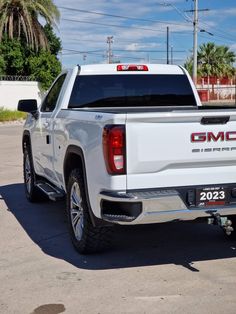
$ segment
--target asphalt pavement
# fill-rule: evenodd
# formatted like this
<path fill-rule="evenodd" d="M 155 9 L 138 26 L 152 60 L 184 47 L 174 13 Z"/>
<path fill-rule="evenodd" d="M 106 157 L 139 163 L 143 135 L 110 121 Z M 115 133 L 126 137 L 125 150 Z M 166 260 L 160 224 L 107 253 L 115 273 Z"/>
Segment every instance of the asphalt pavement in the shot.
<path fill-rule="evenodd" d="M 114 231 L 113 248 L 105 253 L 86 256 L 79 255 L 73 248 L 68 234 L 64 202 L 56 203 L 48 202 L 33 204 L 27 202 L 24 192 L 22 169 L 21 135 L 22 125 L 0 125 L 0 314 L 24 314 L 93 313 L 97 314 L 126 313 L 202 313 L 228 313 L 236 314 L 236 242 L 228 240 L 219 228 L 202 223 L 172 223 L 134 227 L 116 227 Z"/>

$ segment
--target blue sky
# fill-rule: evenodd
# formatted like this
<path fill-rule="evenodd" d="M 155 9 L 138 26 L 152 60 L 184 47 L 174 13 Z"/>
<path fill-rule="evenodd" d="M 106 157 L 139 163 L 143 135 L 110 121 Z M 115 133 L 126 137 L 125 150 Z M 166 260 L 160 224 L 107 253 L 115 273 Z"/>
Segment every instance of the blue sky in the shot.
<path fill-rule="evenodd" d="M 166 32 L 167 26 L 169 26 L 170 40 L 170 47 L 172 46 L 174 63 L 179 64 L 183 64 L 187 57 L 191 56 L 193 44 L 193 13 L 184 11 L 193 10 L 193 0 L 147 0 L 143 1 L 139 0 L 132 0 L 128 1 L 120 0 L 97 0 L 94 2 L 86 0 L 55 0 L 54 2 L 58 7 L 61 13 L 58 34 L 62 40 L 63 50 L 60 56 L 64 67 L 71 67 L 77 64 L 104 63 L 107 61 L 107 51 L 108 47 L 107 40 L 107 36 L 113 36 L 112 48 L 114 61 L 127 62 L 139 62 L 166 63 Z M 207 11 L 199 11 L 199 23 L 198 44 L 211 41 L 219 45 L 226 45 L 236 52 L 236 0 L 199 0 L 199 9 L 210 9 Z M 121 17 L 109 16 L 114 15 Z M 95 14 L 91 12 L 100 13 Z"/>

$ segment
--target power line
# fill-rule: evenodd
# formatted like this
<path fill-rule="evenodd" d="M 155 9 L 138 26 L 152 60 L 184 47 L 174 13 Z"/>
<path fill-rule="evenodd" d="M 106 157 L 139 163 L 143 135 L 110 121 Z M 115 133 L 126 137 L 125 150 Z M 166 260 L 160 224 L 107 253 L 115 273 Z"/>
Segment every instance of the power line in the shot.
<path fill-rule="evenodd" d="M 96 54 L 97 52 L 104 51 L 100 49 L 101 50 L 97 50 L 87 51 L 89 50 L 85 51 L 81 51 L 72 49 L 63 48 L 62 51 L 67 51 L 72 53 L 81 54 Z"/>
<path fill-rule="evenodd" d="M 192 21 L 189 16 L 185 14 L 174 5 L 171 3 L 164 2 L 162 3 L 156 3 L 159 5 L 167 7 L 171 7 L 182 17 L 183 17 L 186 22 L 188 22 L 192 23 Z"/>
<path fill-rule="evenodd" d="M 113 58 L 122 58 L 126 59 L 139 60 L 146 58 L 144 57 L 137 57 L 122 55 L 113 55 Z M 82 52 L 80 51 L 72 51 L 69 53 L 64 53 L 61 55 L 66 56 L 75 55 L 82 54 Z M 103 58 L 107 57 L 106 56 L 104 52 L 104 54 L 100 54 L 91 52 L 87 52 L 85 53 L 90 54 L 102 57 Z"/>
<path fill-rule="evenodd" d="M 113 51 L 122 51 L 131 52 L 135 52 L 150 53 L 156 53 L 160 52 L 161 53 L 166 52 L 166 50 L 139 50 L 123 49 L 113 49 Z M 186 50 L 175 50 L 175 52 L 186 52 Z"/>
<path fill-rule="evenodd" d="M 218 36 L 218 37 L 229 39 L 227 40 L 235 42 L 235 38 L 231 37 L 232 38 L 228 37 L 229 35 L 229 34 L 223 31 L 219 31 L 217 28 L 213 27 L 211 27 L 208 23 L 202 22 L 200 23 L 207 26 L 208 26 L 210 30 L 212 29 L 214 33 L 214 36 Z M 218 35 L 217 34 L 218 32 Z"/>
<path fill-rule="evenodd" d="M 122 39 L 121 41 L 117 36 L 114 41 L 114 44 L 118 43 L 118 44 L 122 43 L 127 44 L 145 44 L 145 42 L 144 41 L 134 40 L 133 42 L 129 40 L 126 41 Z M 70 39 L 74 44 L 75 40 L 77 43 L 80 42 L 88 42 L 93 43 L 95 42 L 100 44 L 104 44 L 104 42 L 100 40 L 103 40 L 101 39 L 95 41 L 94 39 L 88 39 L 74 38 L 70 38 Z M 155 46 L 159 45 L 155 42 L 148 42 L 149 45 Z M 65 39 L 67 39 L 66 37 Z M 63 36 L 62 37 L 63 39 Z M 68 40 L 67 41 L 68 43 Z"/>
<path fill-rule="evenodd" d="M 226 32 L 221 30 L 221 29 L 214 27 L 213 27 L 208 23 L 200 21 L 202 22 L 198 24 L 201 25 L 206 25 L 206 26 L 211 28 L 209 29 L 212 29 L 214 33 L 216 32 L 219 33 L 223 34 L 224 36 L 227 35 L 225 36 L 230 36 L 230 34 Z M 199 9 L 198 11 L 200 12 L 209 11 L 211 10 L 207 9 Z M 194 14 L 194 10 L 193 8 L 190 10 L 184 12 L 193 12 Z M 234 39 L 228 37 L 229 40 L 235 41 L 235 37 Z M 216 36 L 215 34 L 213 35 Z"/>
<path fill-rule="evenodd" d="M 169 21 L 160 20 L 146 19 L 120 15 L 110 14 L 93 11 L 78 9 L 71 8 L 69 7 L 59 6 L 60 9 L 71 11 L 76 11 L 78 12 L 110 17 L 129 20 L 132 21 L 148 22 L 153 23 L 159 23 L 171 25 L 180 25 L 185 26 L 190 25 L 187 23 L 194 23 L 188 15 L 182 13 L 179 9 L 172 5 L 168 5 L 175 9 L 184 19 L 187 22 L 183 23 L 177 23 Z M 62 18 L 62 20 L 72 22 L 103 26 L 104 27 L 113 27 L 127 29 L 137 29 L 145 31 L 152 31 L 156 33 L 158 32 L 163 34 L 167 31 L 161 29 L 155 28 L 144 27 L 124 25 L 110 24 L 83 20 Z M 209 29 L 213 29 L 214 35 L 214 41 L 221 41 L 216 38 L 221 38 L 225 40 L 228 39 L 228 41 L 235 42 L 235 40 L 230 38 L 230 34 L 229 34 L 214 27 L 212 28 L 208 23 L 202 22 L 197 25 L 206 25 Z M 158 50 L 130 50 L 132 49 L 126 50 L 118 49 L 112 51 L 121 52 L 126 52 L 124 51 L 135 53 L 150 53 L 165 52 Z M 172 33 L 175 33 L 175 36 L 186 35 L 193 32 L 187 31 L 177 31 L 173 30 Z M 133 44 L 133 42 L 123 40 L 123 39 L 118 42 L 123 43 Z M 81 39 L 76 38 L 77 41 L 84 41 L 91 42 L 91 40 Z M 93 51 L 89 52 L 85 51 L 86 52 L 76 52 L 81 53 L 97 54 Z M 135 43 L 145 44 L 145 42 L 137 41 L 134 40 Z M 206 36 L 198 35 L 202 38 L 213 38 Z M 196 29 L 201 31 L 200 26 Z M 169 6 L 164 3 L 160 4 L 162 5 Z M 125 57 L 131 59 L 134 57 Z M 96 54 L 99 55 L 104 57 L 104 55 Z M 150 37 L 154 37 L 151 34 Z M 181 52 L 186 52 L 184 51 L 178 51 Z M 194 12 L 194 10 L 191 11 Z"/>
<path fill-rule="evenodd" d="M 138 27 L 128 26 L 113 24 L 108 24 L 95 22 L 87 21 L 82 21 L 71 19 L 66 19 L 64 18 L 60 20 L 62 20 L 72 22 L 82 23 L 94 25 L 98 25 L 108 27 L 106 26 L 112 27 L 123 28 L 127 29 L 130 28 L 143 30 L 157 32 L 157 31 L 162 32 L 166 32 L 163 30 L 159 30 L 155 29 L 147 28 Z"/>
<path fill-rule="evenodd" d="M 145 57 L 140 57 L 142 56 L 138 57 L 134 57 L 123 55 L 115 55 L 114 58 L 120 58 L 137 60 L 145 59 Z"/>
<path fill-rule="evenodd" d="M 224 38 L 220 39 L 215 38 L 217 36 L 214 35 L 214 40 L 214 41 L 223 43 L 228 42 L 230 45 L 230 41 L 226 40 L 224 40 L 222 39 Z M 208 39 L 212 39 L 213 38 L 209 36 L 201 35 L 199 33 L 199 37 L 204 38 L 210 40 Z"/>
<path fill-rule="evenodd" d="M 160 20 L 147 19 L 137 18 L 120 15 L 109 14 L 98 12 L 86 10 L 71 8 L 69 7 L 59 6 L 59 8 L 71 11 L 78 11 L 78 12 L 94 14 L 104 16 L 120 18 L 134 20 L 140 21 L 144 21 L 156 23 L 164 23 L 176 25 L 186 25 L 186 23 L 178 23 L 170 21 Z M 189 16 L 186 15 L 181 12 L 177 7 L 172 4 L 168 3 L 156 3 L 159 5 L 166 6 L 170 6 L 174 8 L 187 22 L 192 22 Z M 225 32 L 214 27 L 213 30 L 223 34 L 229 36 L 229 34 Z M 206 25 L 209 27 L 211 27 L 208 23 L 204 22 L 202 22 L 200 23 Z M 228 39 L 233 41 L 236 39 L 232 39 L 228 37 Z M 188 11 L 194 12 L 193 8 L 192 10 L 190 10 Z M 207 10 L 208 12 L 208 9 L 203 9 L 204 11 Z M 116 27 L 119 27 L 117 24 Z"/>
<path fill-rule="evenodd" d="M 113 49 L 113 51 L 120 52 L 125 52 L 142 53 L 164 53 L 167 51 L 165 50 L 140 50 L 124 49 Z M 62 50 L 67 51 L 69 51 L 74 52 L 74 51 L 78 53 L 92 53 L 94 52 L 105 51 L 100 49 L 101 50 L 85 51 L 80 51 L 72 49 L 63 48 Z M 175 50 L 175 52 L 181 53 L 186 52 L 186 50 Z"/>
<path fill-rule="evenodd" d="M 187 25 L 184 23 L 178 23 L 169 21 L 161 20 L 156 20 L 139 18 L 131 17 L 127 16 L 110 14 L 97 12 L 93 11 L 78 9 L 71 8 L 69 7 L 59 6 L 58 8 L 67 10 L 72 11 L 77 11 L 77 12 L 93 14 L 103 16 L 119 18 L 124 19 L 138 21 L 150 22 L 155 23 L 163 23 L 175 25 Z"/>
<path fill-rule="evenodd" d="M 133 26 L 128 26 L 113 24 L 108 24 L 95 22 L 87 21 L 82 20 L 82 21 L 74 19 L 70 19 L 62 18 L 61 20 L 72 22 L 81 23 L 89 24 L 94 25 L 104 26 L 107 27 L 107 26 L 112 27 L 122 28 L 129 29 L 137 29 L 141 30 L 157 32 L 163 33 L 167 32 L 164 30 L 149 28 L 145 28 Z M 183 30 L 175 31 L 173 29 L 172 33 L 178 33 L 189 32 L 187 31 L 181 31 Z"/>

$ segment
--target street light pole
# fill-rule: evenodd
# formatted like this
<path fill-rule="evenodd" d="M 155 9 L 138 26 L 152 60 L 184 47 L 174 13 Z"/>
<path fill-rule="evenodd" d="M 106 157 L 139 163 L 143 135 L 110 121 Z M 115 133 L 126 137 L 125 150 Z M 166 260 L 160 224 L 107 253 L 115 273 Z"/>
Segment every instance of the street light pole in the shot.
<path fill-rule="evenodd" d="M 197 82 L 197 50 L 198 42 L 197 38 L 198 26 L 198 0 L 194 0 L 194 19 L 193 23 L 194 31 L 193 53 L 193 80 L 196 86 Z"/>

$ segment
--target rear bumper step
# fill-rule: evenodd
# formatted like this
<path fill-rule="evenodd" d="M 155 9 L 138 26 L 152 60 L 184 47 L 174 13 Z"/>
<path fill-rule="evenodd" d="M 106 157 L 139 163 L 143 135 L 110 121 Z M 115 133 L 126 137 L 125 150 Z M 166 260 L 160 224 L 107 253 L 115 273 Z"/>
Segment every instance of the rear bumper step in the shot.
<path fill-rule="evenodd" d="M 101 212 L 102 219 L 112 222 L 122 224 L 139 224 L 154 223 L 183 220 L 194 220 L 198 218 L 211 217 L 213 213 L 217 213 L 222 216 L 236 215 L 236 203 L 223 206 L 198 207 L 188 204 L 188 192 L 182 193 L 183 189 L 181 187 L 181 191 L 176 189 L 137 191 L 119 191 L 115 192 L 111 191 L 102 191 L 99 196 L 100 200 Z M 190 187 L 189 190 L 193 191 L 194 187 Z"/>

